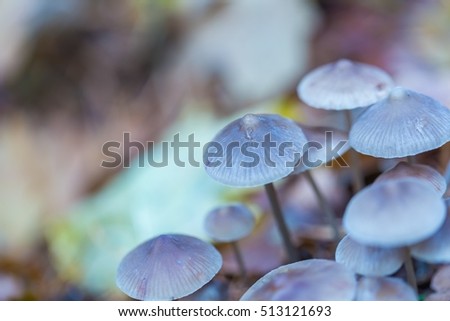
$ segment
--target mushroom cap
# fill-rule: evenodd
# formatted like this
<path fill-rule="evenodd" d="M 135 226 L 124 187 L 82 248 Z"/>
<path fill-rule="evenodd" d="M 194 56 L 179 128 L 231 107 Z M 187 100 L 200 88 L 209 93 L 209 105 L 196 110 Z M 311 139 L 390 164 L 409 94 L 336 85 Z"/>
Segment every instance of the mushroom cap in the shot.
<path fill-rule="evenodd" d="M 120 290 L 132 298 L 140 300 L 174 300 L 189 295 L 206 284 L 215 276 L 222 266 L 222 258 L 218 251 L 210 244 L 190 236 L 174 234 L 167 234 L 158 236 L 139 245 L 126 255 L 120 263 L 117 272 L 116 283 Z"/>
<path fill-rule="evenodd" d="M 447 202 L 447 213 L 446 218 L 444 224 L 440 227 L 438 231 L 429 238 L 419 243 L 414 245 L 410 247 L 411 255 L 414 257 L 425 262 L 434 264 L 445 263 L 450 263 L 450 202 Z"/>
<path fill-rule="evenodd" d="M 358 281 L 356 299 L 358 301 L 417 301 L 418 299 L 413 288 L 399 278 L 389 277 L 363 277 Z"/>
<path fill-rule="evenodd" d="M 351 129 L 349 136 L 351 146 L 360 153 L 383 158 L 399 158 L 417 154 L 438 148 L 450 140 L 450 110 L 443 106 L 438 102 L 430 97 L 401 87 L 396 87 L 390 93 L 388 97 L 374 104 L 358 117 Z"/>
<path fill-rule="evenodd" d="M 205 220 L 205 229 L 207 233 L 213 240 L 221 242 L 230 242 L 237 241 L 249 235 L 252 231 L 255 224 L 255 220 L 250 210 L 244 204 L 232 204 L 230 205 L 218 207 L 209 212 Z"/>
<path fill-rule="evenodd" d="M 411 245 L 424 240 L 436 232 L 444 222 L 446 214 L 445 203 L 430 185 L 417 178 L 402 178 L 394 180 L 389 180 L 372 184 L 359 192 L 350 200 L 343 217 L 343 225 L 350 237 L 361 244 L 384 247 L 398 247 Z"/>
<path fill-rule="evenodd" d="M 308 301 L 327 300 L 331 301 L 350 300 L 354 299 L 356 287 L 356 276 L 342 265 L 331 260 L 315 259 L 311 259 L 293 263 L 276 268 L 261 278 L 244 293 L 240 300 L 247 301 L 270 301 L 274 300 L 289 301 Z"/>
<path fill-rule="evenodd" d="M 206 172 L 214 179 L 223 184 L 236 187 L 253 187 L 267 184 L 287 176 L 293 171 L 295 165 L 304 153 L 303 146 L 307 143 L 306 138 L 301 129 L 294 121 L 275 114 L 247 114 L 224 127 L 204 149 L 211 153 L 215 153 L 218 149 L 222 149 L 222 155 L 214 156 L 207 156 L 204 152 L 204 163 Z M 272 148 L 266 144 L 273 144 Z"/>
<path fill-rule="evenodd" d="M 371 65 L 355 62 L 346 59 L 342 59 L 319 67 L 311 71 L 302 79 L 297 88 L 298 97 L 311 107 L 332 110 L 342 110 L 368 106 L 385 97 L 393 86 L 393 80 L 388 74 L 379 68 Z"/>
<path fill-rule="evenodd" d="M 442 195 L 446 192 L 447 184 L 445 178 L 437 171 L 431 167 L 427 165 L 421 164 L 410 164 L 406 162 L 400 162 L 392 168 L 379 175 L 375 181 L 375 182 L 379 182 L 392 179 L 408 177 L 413 177 L 417 178 L 422 179 L 426 182 L 430 183 L 439 194 Z"/>
<path fill-rule="evenodd" d="M 346 235 L 339 243 L 336 249 L 336 261 L 344 265 L 355 273 L 367 276 L 383 276 L 392 274 L 399 270 L 404 261 L 404 251 L 400 248 L 383 248 L 363 245 L 356 242 Z"/>
<path fill-rule="evenodd" d="M 341 156 L 350 149 L 350 145 L 348 141 L 348 134 L 343 131 L 329 127 L 312 127 L 301 124 L 299 124 L 308 141 L 306 150 L 302 158 L 294 170 L 292 174 L 298 174 L 310 169 L 326 164 L 337 157 L 334 156 Z M 337 155 L 331 151 L 341 144 L 342 145 L 336 152 Z"/>
<path fill-rule="evenodd" d="M 431 287 L 434 291 L 439 292 L 450 291 L 450 265 L 446 265 L 439 268 L 434 275 L 431 280 Z"/>

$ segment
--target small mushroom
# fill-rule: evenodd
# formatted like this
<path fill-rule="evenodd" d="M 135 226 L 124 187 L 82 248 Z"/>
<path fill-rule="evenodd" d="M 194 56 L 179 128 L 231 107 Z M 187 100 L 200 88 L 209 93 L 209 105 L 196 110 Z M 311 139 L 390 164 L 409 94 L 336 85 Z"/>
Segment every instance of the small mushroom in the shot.
<path fill-rule="evenodd" d="M 444 223 L 446 210 L 444 202 L 432 186 L 420 179 L 414 178 L 400 178 L 395 180 L 389 180 L 372 184 L 355 195 L 348 204 L 343 217 L 343 224 L 351 238 L 358 242 L 369 246 L 390 247 L 405 247 L 405 267 L 409 284 L 417 290 L 417 284 L 413 265 L 409 251 L 407 247 L 422 241 L 434 234 Z"/>
<path fill-rule="evenodd" d="M 354 123 L 349 134 L 350 144 L 358 152 L 376 157 L 387 158 L 398 158 L 416 155 L 420 153 L 438 148 L 450 140 L 450 110 L 430 97 L 401 87 L 396 87 L 390 92 L 389 96 L 369 107 Z"/>
<path fill-rule="evenodd" d="M 149 240 L 139 245 L 127 254 L 120 263 L 117 272 L 116 283 L 119 289 L 132 298 L 140 300 L 174 300 L 188 295 L 199 289 L 207 283 L 215 276 L 222 266 L 222 259 L 220 253 L 210 244 L 190 236 L 175 234 L 164 234 Z"/>
<path fill-rule="evenodd" d="M 299 124 L 303 131 L 308 141 L 307 145 L 308 147 L 300 161 L 295 168 L 292 174 L 297 174 L 304 173 L 304 175 L 311 186 L 319 202 L 319 205 L 328 223 L 333 228 L 334 234 L 334 239 L 337 244 L 340 239 L 339 227 L 337 221 L 337 216 L 329 203 L 324 196 L 314 178 L 309 171 L 310 169 L 315 168 L 328 163 L 337 157 L 341 156 L 344 153 L 350 148 L 348 141 L 348 135 L 342 131 L 327 127 L 311 127 Z M 336 155 L 330 151 L 340 145 Z"/>
<path fill-rule="evenodd" d="M 293 171 L 294 167 L 304 153 L 304 146 L 307 142 L 306 138 L 301 129 L 294 121 L 275 114 L 246 114 L 246 115 L 230 123 L 221 130 L 205 148 L 204 159 L 205 170 L 212 178 L 223 184 L 236 187 L 251 187 L 264 185 L 272 208 L 272 212 L 277 223 L 290 262 L 296 261 L 298 254 L 292 243 L 290 233 L 285 223 L 273 182 L 287 176 Z"/>
<path fill-rule="evenodd" d="M 340 60 L 318 67 L 307 74 L 300 82 L 297 88 L 297 92 L 300 99 L 312 107 L 330 110 L 344 110 L 346 114 L 349 131 L 353 122 L 351 110 L 360 107 L 366 107 L 373 104 L 383 98 L 387 96 L 390 90 L 393 86 L 393 80 L 387 73 L 377 67 L 362 63 L 355 62 L 345 59 Z M 350 153 L 352 166 L 351 165 L 354 192 L 358 192 L 363 187 L 364 183 L 359 159 L 357 154 L 352 149 Z"/>
<path fill-rule="evenodd" d="M 403 264 L 404 256 L 403 249 L 399 248 L 385 248 L 362 245 L 353 240 L 347 235 L 339 243 L 336 250 L 336 261 L 344 265 L 355 273 L 367 276 L 385 276 L 395 273 Z"/>
<path fill-rule="evenodd" d="M 355 275 L 342 265 L 331 260 L 315 259 L 311 259 L 293 263 L 276 268 L 261 278 L 251 287 L 243 295 L 240 300 L 245 301 L 310 301 L 325 300 L 330 301 L 353 300 L 355 296 L 356 286 L 356 279 Z"/>
<path fill-rule="evenodd" d="M 425 182 L 430 183 L 433 187 L 440 195 L 444 194 L 447 188 L 447 184 L 444 177 L 437 171 L 431 167 L 427 165 L 419 164 L 412 164 L 405 162 L 398 162 L 395 166 L 378 176 L 375 182 L 379 182 L 392 179 L 408 177 L 413 177 L 421 179 Z"/>
<path fill-rule="evenodd" d="M 411 254 L 414 257 L 425 262 L 434 264 L 445 263 L 450 263 L 450 201 L 447 201 L 447 213 L 445 221 L 438 231 L 429 238 L 419 243 L 415 244 L 410 248 Z"/>
<path fill-rule="evenodd" d="M 331 110 L 345 110 L 368 106 L 376 102 L 386 96 L 393 85 L 393 80 L 387 73 L 379 68 L 374 66 L 345 59 L 339 60 L 319 67 L 311 71 L 302 79 L 297 88 L 298 95 L 304 102 L 312 107 Z"/>
<path fill-rule="evenodd" d="M 299 160 L 303 154 L 307 140 L 302 130 L 294 121 L 275 114 L 247 114 L 242 117 L 233 121 L 222 129 L 205 148 L 204 163 L 207 174 L 220 183 L 235 187 L 254 187 L 269 184 L 287 176 L 294 170 L 294 166 Z"/>
<path fill-rule="evenodd" d="M 232 247 L 240 270 L 241 276 L 246 281 L 246 270 L 240 249 L 237 242 L 251 233 L 255 225 L 255 220 L 250 210 L 244 204 L 232 204 L 224 206 L 218 207 L 209 212 L 205 220 L 205 229 L 208 235 L 214 240 L 219 242 L 230 243 Z"/>
<path fill-rule="evenodd" d="M 389 277 L 362 277 L 358 282 L 356 297 L 356 301 L 417 301 L 417 296 L 413 288 L 399 278 Z"/>
<path fill-rule="evenodd" d="M 352 198 L 346 208 L 343 219 L 343 224 L 351 238 L 360 243 L 372 246 L 389 247 L 397 247 L 413 245 L 433 235 L 443 225 L 446 214 L 446 208 L 444 202 L 431 185 L 418 178 L 400 178 L 395 180 L 388 180 L 372 184 L 361 191 Z"/>

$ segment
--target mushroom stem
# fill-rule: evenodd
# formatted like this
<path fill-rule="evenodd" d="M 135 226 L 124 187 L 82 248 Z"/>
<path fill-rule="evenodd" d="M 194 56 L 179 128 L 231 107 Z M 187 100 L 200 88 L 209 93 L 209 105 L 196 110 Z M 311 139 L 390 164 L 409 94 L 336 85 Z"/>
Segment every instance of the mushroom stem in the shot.
<path fill-rule="evenodd" d="M 272 182 L 264 185 L 269 201 L 271 205 L 273 215 L 281 235 L 284 245 L 285 249 L 287 253 L 289 262 L 294 262 L 298 260 L 297 252 L 291 240 L 290 234 L 283 216 L 276 192 Z"/>
<path fill-rule="evenodd" d="M 364 186 L 364 181 L 362 172 L 360 159 L 358 154 L 352 147 L 349 151 L 350 161 L 350 167 L 352 174 L 352 181 L 353 193 L 355 194 L 361 190 Z M 345 114 L 347 123 L 349 133 L 352 126 L 353 118 L 351 110 L 345 110 Z"/>
<path fill-rule="evenodd" d="M 336 215 L 334 211 L 331 207 L 329 203 L 325 198 L 323 194 L 320 190 L 315 180 L 309 171 L 305 171 L 304 174 L 314 191 L 315 194 L 319 202 L 319 205 L 322 211 L 323 212 L 328 223 L 332 227 L 334 234 L 334 238 L 337 246 L 340 239 L 339 227 L 338 227 Z"/>
<path fill-rule="evenodd" d="M 415 271 L 412 259 L 410 253 L 410 251 L 407 247 L 405 250 L 405 254 L 404 265 L 406 273 L 406 278 L 409 285 L 415 290 L 416 294 L 418 293 L 418 289 Z"/>
<path fill-rule="evenodd" d="M 230 242 L 231 246 L 232 246 L 235 257 L 239 268 L 240 274 L 244 283 L 247 283 L 247 273 L 243 259 L 243 257 L 238 244 L 236 241 L 232 241 L 234 242 Z"/>

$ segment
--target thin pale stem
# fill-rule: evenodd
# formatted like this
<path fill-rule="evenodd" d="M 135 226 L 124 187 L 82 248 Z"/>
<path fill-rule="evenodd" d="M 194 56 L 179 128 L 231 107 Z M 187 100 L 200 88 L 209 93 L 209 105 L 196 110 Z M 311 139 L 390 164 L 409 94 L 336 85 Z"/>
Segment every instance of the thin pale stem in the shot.
<path fill-rule="evenodd" d="M 272 182 L 265 185 L 265 189 L 271 206 L 273 215 L 281 235 L 284 246 L 287 253 L 289 262 L 294 262 L 298 260 L 297 252 L 291 240 L 290 234 L 283 216 L 276 192 Z"/>
<path fill-rule="evenodd" d="M 408 248 L 406 248 L 405 251 L 404 263 L 406 274 L 406 278 L 409 285 L 415 290 L 416 294 L 418 293 L 418 289 L 415 271 L 412 259 Z"/>
<path fill-rule="evenodd" d="M 352 147 L 349 151 L 350 161 L 350 167 L 352 174 L 352 181 L 353 193 L 359 192 L 364 186 L 364 180 L 359 155 Z M 349 133 L 353 123 L 353 119 L 352 115 L 351 110 L 346 110 L 345 113 L 347 124 Z"/>
<path fill-rule="evenodd" d="M 305 171 L 304 174 L 314 191 L 315 194 L 319 202 L 319 205 L 329 225 L 332 227 L 336 244 L 339 242 L 340 238 L 339 228 L 336 215 L 334 211 L 331 207 L 329 203 L 325 198 L 323 194 L 320 190 L 315 180 L 309 171 Z"/>
<path fill-rule="evenodd" d="M 247 283 L 247 273 L 244 262 L 243 257 L 238 244 L 236 241 L 230 243 L 233 249 L 234 254 L 238 265 L 241 277 L 244 283 Z"/>

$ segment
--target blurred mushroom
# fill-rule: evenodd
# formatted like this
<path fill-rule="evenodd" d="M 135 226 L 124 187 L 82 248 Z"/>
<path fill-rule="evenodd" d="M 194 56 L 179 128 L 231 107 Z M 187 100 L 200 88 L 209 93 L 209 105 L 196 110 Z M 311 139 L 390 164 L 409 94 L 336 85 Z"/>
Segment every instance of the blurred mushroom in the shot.
<path fill-rule="evenodd" d="M 378 101 L 388 95 L 389 90 L 393 85 L 393 80 L 388 74 L 379 68 L 371 65 L 351 61 L 347 59 L 340 59 L 340 60 L 321 66 L 309 72 L 300 82 L 297 89 L 298 96 L 307 104 L 313 107 L 318 108 L 332 110 L 348 110 L 360 107 L 366 107 Z"/>
<path fill-rule="evenodd" d="M 354 272 L 366 276 L 384 276 L 392 274 L 399 270 L 403 263 L 404 255 L 402 248 L 385 248 L 363 245 L 353 240 L 347 235 L 339 243 L 336 250 L 336 261 L 344 265 Z"/>
<path fill-rule="evenodd" d="M 362 277 L 358 282 L 356 297 L 356 301 L 417 301 L 417 296 L 412 288 L 406 283 L 400 279 L 391 277 Z"/>
<path fill-rule="evenodd" d="M 124 257 L 118 267 L 116 281 L 118 287 L 126 294 L 134 299 L 143 300 L 174 300 L 188 295 L 199 289 L 211 280 L 222 267 L 222 259 L 220 254 L 212 245 L 191 236 L 172 234 L 165 234 L 146 241 L 135 248 Z"/>
<path fill-rule="evenodd" d="M 435 264 L 444 263 L 450 263 L 450 201 L 447 201 L 447 213 L 445 221 L 438 231 L 429 238 L 417 244 L 414 244 L 410 249 L 412 256 L 418 259 L 426 262 Z"/>
<path fill-rule="evenodd" d="M 329 301 L 354 300 L 356 289 L 356 280 L 355 275 L 340 264 L 330 260 L 316 259 L 310 259 L 278 267 L 267 274 L 260 279 L 251 287 L 247 291 L 240 299 L 246 301 L 254 300 L 257 301 L 310 301 L 325 300 Z"/>
<path fill-rule="evenodd" d="M 387 158 L 398 158 L 416 155 L 420 153 L 438 148 L 450 140 L 450 110 L 430 97 L 401 87 L 396 87 L 390 92 L 389 96 L 371 106 L 355 122 L 349 134 L 351 146 L 359 152 L 376 157 Z"/>
<path fill-rule="evenodd" d="M 378 176 L 375 182 L 379 182 L 392 179 L 408 177 L 414 177 L 422 180 L 431 184 L 436 191 L 442 195 L 444 194 L 447 188 L 447 184 L 444 177 L 437 171 L 431 167 L 427 165 L 419 164 L 412 164 L 405 162 L 398 162 L 395 166 Z"/>
<path fill-rule="evenodd" d="M 406 247 L 422 241 L 434 234 L 442 225 L 445 219 L 445 205 L 443 201 L 431 185 L 418 178 L 403 178 L 395 180 L 391 180 L 375 183 L 356 194 L 350 201 L 344 213 L 343 224 L 351 238 L 360 243 L 371 246 L 388 247 Z M 405 253 L 405 265 L 408 281 L 413 287 L 417 288 L 414 270 L 408 249 Z"/>
<path fill-rule="evenodd" d="M 339 228 L 337 221 L 337 217 L 333 209 L 324 196 L 313 177 L 309 172 L 310 169 L 326 164 L 345 153 L 350 147 L 348 140 L 347 134 L 339 130 L 327 127 L 311 127 L 299 124 L 308 141 L 307 145 L 308 147 L 302 158 L 295 168 L 292 174 L 298 174 L 303 173 L 311 186 L 319 202 L 319 205 L 328 223 L 333 228 L 335 243 L 339 242 L 340 237 Z M 335 149 L 337 147 L 337 154 L 330 152 Z"/>
<path fill-rule="evenodd" d="M 239 246 L 238 241 L 247 236 L 250 235 L 255 225 L 255 220 L 250 210 L 243 204 L 232 204 L 229 205 L 218 207 L 209 212 L 205 220 L 205 229 L 207 234 L 214 240 L 219 242 L 230 243 L 233 249 L 240 271 L 241 277 L 246 281 L 247 274 L 245 266 Z"/>
<path fill-rule="evenodd" d="M 311 107 L 332 110 L 345 110 L 348 124 L 349 131 L 353 122 L 350 110 L 360 107 L 366 107 L 378 101 L 386 96 L 393 85 L 393 81 L 389 75 L 379 68 L 366 64 L 355 62 L 345 59 L 339 60 L 319 67 L 309 72 L 300 82 L 297 88 L 298 97 Z M 353 176 L 353 187 L 355 193 L 363 187 L 363 178 L 361 172 L 359 159 L 356 153 L 351 152 L 351 157 Z"/>
<path fill-rule="evenodd" d="M 288 176 L 292 172 L 295 165 L 304 153 L 304 146 L 307 141 L 300 127 L 292 120 L 273 114 L 248 114 L 232 122 L 223 128 L 205 148 L 204 158 L 205 170 L 212 178 L 226 185 L 237 187 L 250 187 L 264 185 L 271 204 L 273 213 L 283 239 L 284 245 L 290 261 L 296 261 L 297 255 L 284 220 L 274 187 L 272 182 Z"/>

